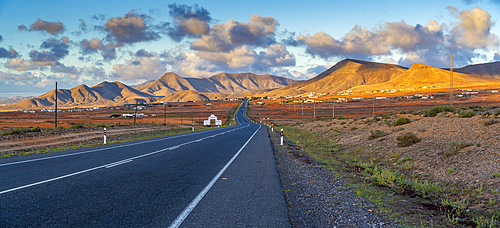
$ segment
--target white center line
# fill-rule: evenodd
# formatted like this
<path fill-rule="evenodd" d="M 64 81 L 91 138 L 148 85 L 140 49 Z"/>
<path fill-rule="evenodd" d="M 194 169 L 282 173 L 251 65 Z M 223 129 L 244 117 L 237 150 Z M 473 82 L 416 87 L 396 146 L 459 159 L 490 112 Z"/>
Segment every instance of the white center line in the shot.
<path fill-rule="evenodd" d="M 109 147 L 80 152 L 73 153 L 69 154 L 59 155 L 41 158 L 27 160 L 15 162 L 0 164 L 0 167 L 31 162 L 34 162 L 44 160 L 59 158 L 64 157 L 77 155 L 89 153 L 106 150 L 111 149 L 119 148 L 137 145 L 141 144 L 154 142 L 159 141 L 168 140 L 182 137 L 194 135 L 204 133 L 206 133 L 206 131 L 202 131 L 202 132 L 193 133 L 189 134 L 185 134 L 161 139 L 144 141 L 140 142 L 123 145 L 113 146 L 115 147 Z M 240 128 L 234 130 L 238 130 L 242 128 L 241 126 Z"/>
<path fill-rule="evenodd" d="M 92 171 L 103 168 L 110 168 L 119 165 L 127 163 L 137 159 L 155 154 L 166 151 L 176 149 L 182 146 L 190 144 L 197 142 L 197 139 L 192 141 L 186 142 L 172 147 L 166 148 L 145 154 L 125 159 L 96 167 L 89 169 L 69 174 L 38 182 L 6 190 L 0 191 L 0 195 L 3 194 L 30 187 L 50 182 L 77 175 L 80 174 Z M 202 138 L 200 139 L 206 139 L 210 138 L 214 136 L 222 135 L 228 132 L 232 132 L 240 129 L 248 127 L 248 125 L 242 127 L 231 130 Z"/>
<path fill-rule="evenodd" d="M 208 184 L 190 203 L 181 213 L 172 223 L 168 228 L 176 228 L 180 226 L 190 213 L 202 199 L 220 177 L 236 158 L 251 140 L 254 136 L 260 129 L 262 125 L 259 125 L 259 127 L 248 140 L 231 159 Z"/>

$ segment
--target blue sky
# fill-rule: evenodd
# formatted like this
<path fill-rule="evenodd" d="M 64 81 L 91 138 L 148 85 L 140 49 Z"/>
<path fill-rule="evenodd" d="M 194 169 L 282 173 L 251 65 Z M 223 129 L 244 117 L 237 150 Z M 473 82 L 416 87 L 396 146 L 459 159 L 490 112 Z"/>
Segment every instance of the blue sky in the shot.
<path fill-rule="evenodd" d="M 22 1 L 0 0 L 0 97 L 17 95 L 22 96 L 39 95 L 53 89 L 56 80 L 62 88 L 71 88 L 80 84 L 94 85 L 104 81 L 120 81 L 130 85 L 156 79 L 166 72 L 172 71 L 184 77 L 208 77 L 221 72 L 250 72 L 258 74 L 272 74 L 297 79 L 307 79 L 315 76 L 341 60 L 347 58 L 398 64 L 409 67 L 414 63 L 421 63 L 439 67 L 449 67 L 449 52 L 455 52 L 455 67 L 462 67 L 469 64 L 500 61 L 499 36 L 500 0 L 412 1 L 236 1 L 185 1 L 179 2 L 157 1 L 83 1 L 79 2 L 57 1 Z"/>

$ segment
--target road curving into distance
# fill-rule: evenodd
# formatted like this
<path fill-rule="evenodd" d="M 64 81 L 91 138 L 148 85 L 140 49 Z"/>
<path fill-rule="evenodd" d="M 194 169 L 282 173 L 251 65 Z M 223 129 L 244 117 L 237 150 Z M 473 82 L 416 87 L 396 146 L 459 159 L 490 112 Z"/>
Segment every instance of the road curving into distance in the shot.
<path fill-rule="evenodd" d="M 234 126 L 186 134 L 55 153 L 0 159 L 0 227 L 169 227 L 290 227 L 290 223 L 284 195 L 281 189 L 274 156 L 267 130 L 259 125 L 250 123 L 244 115 L 246 106 L 246 102 L 239 110 L 235 117 L 239 125 Z"/>

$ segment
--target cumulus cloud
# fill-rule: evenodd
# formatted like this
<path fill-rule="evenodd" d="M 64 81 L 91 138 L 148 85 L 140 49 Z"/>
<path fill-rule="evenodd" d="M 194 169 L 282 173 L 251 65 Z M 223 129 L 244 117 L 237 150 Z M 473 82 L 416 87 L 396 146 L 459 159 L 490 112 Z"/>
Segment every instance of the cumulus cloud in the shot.
<path fill-rule="evenodd" d="M 500 51 L 499 51 L 495 53 L 494 56 L 494 60 L 496 61 L 500 61 Z"/>
<path fill-rule="evenodd" d="M 34 70 L 38 68 L 27 61 L 21 58 L 13 58 L 4 64 L 4 67 L 6 67 L 6 68 L 18 71 L 23 71 Z"/>
<path fill-rule="evenodd" d="M 165 61 L 167 63 L 172 67 L 174 71 L 186 76 L 208 76 L 220 72 L 238 72 L 245 71 L 257 73 L 267 73 L 276 67 L 295 66 L 296 63 L 295 56 L 287 50 L 285 46 L 281 43 L 273 44 L 258 53 L 247 46 L 238 47 L 228 52 L 207 52 L 203 51 L 193 52 L 186 52 L 174 58 L 170 58 Z"/>
<path fill-rule="evenodd" d="M 16 51 L 12 48 L 11 48 L 8 50 L 2 47 L 0 47 L 0 58 L 15 58 L 19 56 L 18 52 Z"/>
<path fill-rule="evenodd" d="M 246 46 L 239 47 L 229 52 L 198 52 L 195 54 L 205 60 L 216 63 L 224 69 L 238 69 L 252 71 L 262 71 L 267 70 L 272 67 L 289 66 L 295 66 L 295 56 L 286 50 L 286 47 L 281 43 L 271 45 L 266 49 L 258 53 Z"/>
<path fill-rule="evenodd" d="M 59 60 L 63 58 L 69 54 L 69 47 L 70 41 L 67 37 L 63 37 L 60 39 L 50 39 L 46 40 L 41 44 L 40 48 L 47 49 L 51 50 L 43 50 L 41 51 L 33 50 L 29 53 L 32 63 L 38 66 L 56 66 Z"/>
<path fill-rule="evenodd" d="M 158 55 L 157 53 L 153 52 L 149 52 L 144 49 L 141 49 L 139 50 L 135 53 L 129 53 L 132 55 L 136 57 L 154 57 Z"/>
<path fill-rule="evenodd" d="M 173 24 L 168 30 L 168 36 L 172 39 L 178 42 L 182 40 L 185 37 L 198 37 L 201 35 L 206 35 L 210 31 L 210 27 L 208 23 L 212 21 L 210 14 L 205 8 L 194 5 L 193 7 L 183 4 L 179 5 L 174 3 L 168 5 L 169 11 L 169 15 L 174 18 Z"/>
<path fill-rule="evenodd" d="M 60 21 L 56 22 L 50 22 L 42 20 L 39 17 L 38 20 L 29 26 L 29 29 L 27 26 L 23 25 L 18 26 L 18 30 L 23 31 L 27 31 L 31 32 L 34 31 L 38 31 L 50 33 L 52 35 L 56 35 L 60 33 L 64 32 L 65 28 L 64 24 Z"/>
<path fill-rule="evenodd" d="M 490 46 L 498 45 L 499 39 L 497 35 L 491 33 L 491 29 L 495 23 L 491 20 L 491 16 L 488 12 L 476 7 L 471 10 L 465 10 L 459 13 L 455 13 L 456 9 L 452 7 L 448 7 L 454 16 L 455 15 L 460 21 L 460 23 L 452 29 L 451 34 L 457 49 L 468 48 L 478 49 Z"/>
<path fill-rule="evenodd" d="M 478 56 L 474 51 L 480 49 L 487 50 L 493 48 L 498 48 L 499 42 L 498 36 L 490 32 L 494 24 L 489 13 L 477 7 L 459 12 L 454 7 L 447 7 L 450 11 L 459 21 L 454 27 L 431 20 L 425 25 L 408 25 L 404 21 L 396 22 L 386 22 L 377 27 L 370 29 L 356 25 L 340 39 L 336 39 L 324 32 L 319 32 L 313 35 L 304 35 L 296 36 L 293 40 L 289 38 L 282 40 L 288 45 L 305 47 L 308 54 L 326 59 L 333 57 L 350 57 L 364 59 L 372 59 L 390 55 L 395 52 L 402 53 L 407 56 L 399 60 L 399 64 L 410 65 L 415 62 L 430 64 L 436 66 L 446 66 L 449 52 L 456 52 L 455 58 L 457 65 L 465 65 L 470 63 L 471 59 Z"/>
<path fill-rule="evenodd" d="M 51 66 L 51 71 L 55 73 L 63 73 L 69 75 L 70 78 L 74 80 L 78 78 L 80 74 L 79 70 L 76 67 L 72 66 L 65 66 L 64 64 L 60 63 L 56 63 L 56 65 L 52 67 Z"/>
<path fill-rule="evenodd" d="M 294 80 L 306 80 L 315 77 L 326 70 L 332 66 L 326 65 L 317 65 L 315 66 L 307 69 L 305 73 L 300 71 L 285 69 L 287 68 L 278 68 L 271 72 L 271 74 L 284 77 L 296 79 Z"/>
<path fill-rule="evenodd" d="M 213 75 L 214 73 L 218 73 L 222 72 L 222 68 L 219 66 L 200 57 L 193 52 L 185 52 L 173 58 L 164 61 L 171 66 L 173 71 L 184 77 L 204 77 Z"/>
<path fill-rule="evenodd" d="M 44 50 L 42 51 L 32 50 L 29 54 L 30 57 L 34 64 L 35 64 L 38 66 L 55 66 L 57 62 L 60 58 L 59 58 L 51 51 Z"/>
<path fill-rule="evenodd" d="M 53 54 L 59 59 L 63 58 L 64 57 L 69 54 L 69 47 L 70 41 L 67 37 L 63 37 L 60 39 L 50 39 L 46 40 L 41 44 L 40 48 L 46 49 L 50 49 Z"/>
<path fill-rule="evenodd" d="M 259 47 L 266 47 L 272 44 L 276 43 L 275 34 L 278 24 L 277 20 L 268 16 L 263 17 L 255 14 L 251 16 L 251 17 L 249 22 L 242 22 L 233 20 L 229 20 L 224 23 L 214 25 L 209 33 L 196 40 L 191 43 L 191 48 L 194 50 L 216 52 L 220 52 L 222 51 L 227 52 L 244 45 Z"/>
<path fill-rule="evenodd" d="M 138 79 L 156 80 L 157 79 L 166 72 L 166 66 L 164 62 L 159 59 L 155 57 L 150 58 L 144 57 L 136 58 L 132 56 L 132 59 L 127 61 L 125 64 L 119 64 L 113 65 L 114 72 L 113 76 L 117 78 L 121 78 L 129 80 Z"/>
<path fill-rule="evenodd" d="M 0 80 L 13 81 L 31 80 L 34 79 L 39 78 L 39 74 L 28 72 L 27 72 L 20 74 L 13 74 L 2 72 L 0 72 Z"/>
<path fill-rule="evenodd" d="M 98 38 L 92 38 L 91 40 L 83 39 L 80 43 L 80 49 L 82 54 L 84 55 L 88 55 L 100 52 L 104 60 L 108 60 L 113 59 L 116 57 L 116 45 L 114 44 L 110 44 L 104 45 L 102 41 Z"/>
<path fill-rule="evenodd" d="M 133 9 L 130 12 L 121 17 L 113 17 L 107 20 L 104 27 L 100 29 L 107 33 L 106 39 L 113 42 L 133 44 L 132 43 L 151 41 L 156 40 L 160 38 L 160 33 L 155 30 L 162 28 L 159 26 L 151 26 L 147 24 L 149 16 L 145 14 L 137 14 Z"/>

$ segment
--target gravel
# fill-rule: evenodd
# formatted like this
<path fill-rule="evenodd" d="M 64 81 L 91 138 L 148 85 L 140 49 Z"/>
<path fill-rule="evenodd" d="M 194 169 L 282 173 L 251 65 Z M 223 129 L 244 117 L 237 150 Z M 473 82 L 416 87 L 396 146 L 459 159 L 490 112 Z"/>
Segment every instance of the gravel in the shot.
<path fill-rule="evenodd" d="M 348 188 L 345 181 L 336 176 L 334 172 L 321 167 L 320 163 L 308 156 L 306 152 L 301 151 L 296 145 L 285 137 L 284 146 L 279 145 L 280 142 L 278 133 L 269 131 L 272 141 L 278 166 L 278 170 L 281 180 L 282 188 L 286 196 L 291 223 L 295 227 L 403 227 L 395 223 L 388 218 L 388 214 L 377 213 L 377 208 L 372 205 L 368 200 L 358 198 L 352 189 Z"/>

